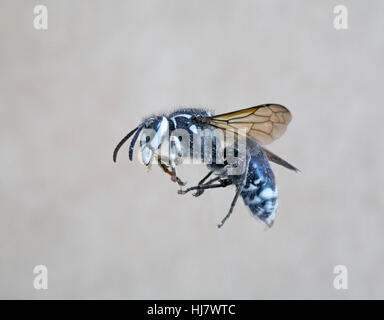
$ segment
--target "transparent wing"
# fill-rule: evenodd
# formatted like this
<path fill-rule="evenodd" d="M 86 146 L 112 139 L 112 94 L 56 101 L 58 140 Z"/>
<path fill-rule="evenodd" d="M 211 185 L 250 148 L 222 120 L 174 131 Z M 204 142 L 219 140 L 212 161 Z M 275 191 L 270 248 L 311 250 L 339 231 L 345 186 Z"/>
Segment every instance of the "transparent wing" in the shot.
<path fill-rule="evenodd" d="M 262 148 L 269 160 L 286 168 L 292 170 L 296 172 L 300 172 L 300 170 L 295 167 L 280 157 L 268 150 L 264 148 Z"/>
<path fill-rule="evenodd" d="M 288 125 L 292 118 L 290 111 L 284 106 L 276 104 L 265 104 L 232 112 L 204 118 L 203 121 L 214 127 L 224 130 L 230 130 L 234 132 L 241 132 L 242 128 L 246 135 L 255 139 L 259 144 L 266 145 L 279 138 L 285 132 Z"/>

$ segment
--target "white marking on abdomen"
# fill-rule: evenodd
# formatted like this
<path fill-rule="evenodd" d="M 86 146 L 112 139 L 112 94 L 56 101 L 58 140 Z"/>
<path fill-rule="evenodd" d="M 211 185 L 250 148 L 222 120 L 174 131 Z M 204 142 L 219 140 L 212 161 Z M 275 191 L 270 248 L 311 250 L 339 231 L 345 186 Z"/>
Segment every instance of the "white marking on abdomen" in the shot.
<path fill-rule="evenodd" d="M 278 202 L 276 199 L 275 205 L 272 212 L 270 214 L 265 220 L 266 223 L 270 226 L 274 220 L 275 218 L 275 214 L 278 206 Z"/>
<path fill-rule="evenodd" d="M 266 188 L 260 193 L 260 197 L 264 199 L 264 200 L 268 200 L 276 197 L 277 196 L 277 192 L 272 190 L 271 188 Z"/>
<path fill-rule="evenodd" d="M 250 200 L 251 196 L 248 196 L 246 197 L 247 205 L 257 204 L 261 202 L 262 202 L 261 198 L 255 195 L 253 199 L 254 200 Z"/>

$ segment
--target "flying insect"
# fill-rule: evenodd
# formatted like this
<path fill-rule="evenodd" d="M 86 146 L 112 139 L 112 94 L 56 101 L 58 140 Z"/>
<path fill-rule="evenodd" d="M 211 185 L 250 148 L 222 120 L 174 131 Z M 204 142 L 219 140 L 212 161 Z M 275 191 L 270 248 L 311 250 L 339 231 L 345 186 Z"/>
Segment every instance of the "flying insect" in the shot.
<path fill-rule="evenodd" d="M 278 203 L 275 179 L 273 172 L 269 165 L 269 161 L 276 163 L 296 172 L 300 171 L 278 156 L 263 147 L 280 137 L 285 131 L 292 118 L 291 114 L 287 108 L 278 104 L 264 104 L 253 107 L 214 116 L 209 110 L 193 108 L 181 108 L 169 114 L 155 115 L 144 119 L 142 123 L 126 135 L 117 145 L 113 154 L 113 160 L 116 162 L 118 152 L 124 143 L 132 137 L 131 143 L 129 147 L 129 158 L 132 162 L 134 147 L 140 135 L 141 156 L 145 166 L 150 167 L 153 160 L 157 161 L 163 171 L 171 176 L 171 180 L 182 186 L 186 185 L 177 175 L 176 167 L 181 163 L 187 152 L 193 158 L 196 150 L 196 138 L 206 137 L 206 132 L 214 133 L 215 131 L 230 132 L 239 138 L 243 136 L 245 143 L 245 151 L 234 161 L 229 161 L 228 150 L 232 149 L 239 154 L 240 148 L 238 143 L 227 144 L 226 139 L 219 138 L 213 133 L 209 139 L 209 145 L 212 152 L 208 157 L 210 161 L 207 165 L 210 171 L 196 186 L 183 190 L 179 190 L 178 194 L 184 194 L 195 189 L 195 196 L 199 196 L 207 189 L 226 187 L 235 184 L 236 192 L 229 211 L 222 221 L 217 225 L 220 229 L 231 214 L 239 196 L 241 195 L 246 205 L 250 208 L 252 216 L 257 217 L 269 227 L 273 224 Z M 206 158 L 206 148 L 203 143 L 198 145 L 199 156 Z M 159 151 L 166 142 L 169 146 L 169 153 L 166 158 Z M 183 130 L 186 134 L 186 138 L 171 134 L 178 130 Z M 243 165 L 244 170 L 234 173 L 232 169 Z M 222 154 L 221 158 L 216 158 L 216 154 Z M 217 176 L 208 181 L 206 181 L 213 175 Z M 150 130 L 152 134 L 143 133 Z M 188 146 L 184 144 L 188 139 Z"/>

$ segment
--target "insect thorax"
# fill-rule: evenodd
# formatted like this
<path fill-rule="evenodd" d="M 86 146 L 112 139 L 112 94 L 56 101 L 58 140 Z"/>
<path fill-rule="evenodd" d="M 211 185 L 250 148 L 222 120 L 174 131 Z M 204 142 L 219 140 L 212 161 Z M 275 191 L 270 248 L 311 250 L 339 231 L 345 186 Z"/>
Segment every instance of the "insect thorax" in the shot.
<path fill-rule="evenodd" d="M 169 140 L 170 144 L 171 158 L 175 157 L 179 160 L 175 162 L 187 161 L 191 160 L 195 162 L 211 163 L 217 161 L 217 158 L 223 158 L 220 147 L 219 149 L 220 131 L 216 131 L 213 127 L 203 124 L 200 119 L 211 116 L 211 113 L 202 109 L 182 109 L 172 113 L 168 116 L 170 131 L 170 136 Z"/>

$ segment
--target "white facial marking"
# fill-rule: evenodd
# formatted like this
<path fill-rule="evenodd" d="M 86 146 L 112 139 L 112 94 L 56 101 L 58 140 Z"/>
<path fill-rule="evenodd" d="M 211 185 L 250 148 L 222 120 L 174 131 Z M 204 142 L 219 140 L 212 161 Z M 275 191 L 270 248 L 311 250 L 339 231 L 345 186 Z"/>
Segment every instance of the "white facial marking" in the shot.
<path fill-rule="evenodd" d="M 168 121 L 166 117 L 162 117 L 162 119 L 159 128 L 156 133 L 152 140 L 151 139 L 150 146 L 151 146 L 153 150 L 157 150 L 162 142 L 168 130 L 169 125 Z"/>
<path fill-rule="evenodd" d="M 148 165 L 152 158 L 153 153 L 151 149 L 145 146 L 144 146 L 142 150 L 142 159 L 145 165 Z"/>

